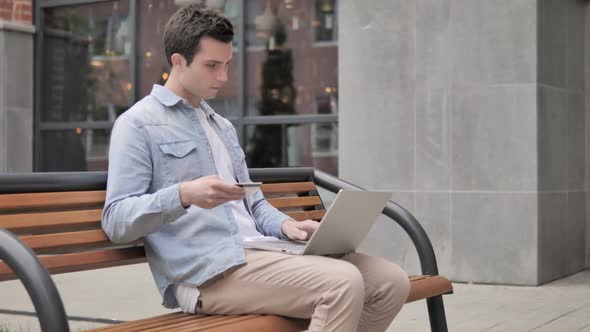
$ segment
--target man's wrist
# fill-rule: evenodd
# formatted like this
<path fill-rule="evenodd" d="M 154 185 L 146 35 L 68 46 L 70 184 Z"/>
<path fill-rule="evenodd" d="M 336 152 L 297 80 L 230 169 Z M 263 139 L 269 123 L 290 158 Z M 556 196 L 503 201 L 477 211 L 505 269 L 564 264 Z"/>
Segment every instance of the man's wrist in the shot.
<path fill-rule="evenodd" d="M 287 227 L 289 227 L 288 223 L 289 224 L 294 219 L 287 219 L 283 221 L 281 225 L 281 231 L 285 237 L 288 237 L 286 230 Z"/>
<path fill-rule="evenodd" d="M 186 201 L 186 196 L 184 192 L 185 190 L 184 188 L 185 182 L 181 182 L 179 186 L 179 195 L 181 206 L 184 208 L 188 208 L 190 205 L 190 203 Z"/>

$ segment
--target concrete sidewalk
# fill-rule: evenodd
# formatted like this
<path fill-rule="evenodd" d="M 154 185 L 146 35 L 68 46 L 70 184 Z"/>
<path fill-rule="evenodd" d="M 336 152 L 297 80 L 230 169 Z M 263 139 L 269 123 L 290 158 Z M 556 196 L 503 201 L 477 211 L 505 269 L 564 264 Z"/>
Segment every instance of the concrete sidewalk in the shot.
<path fill-rule="evenodd" d="M 470 331 L 560 331 L 579 331 L 590 332 L 590 271 L 586 271 L 564 279 L 538 287 L 526 287 L 455 284 L 455 295 L 445 296 L 445 302 L 449 328 L 451 332 Z M 72 331 L 105 325 L 113 321 L 123 321 L 137 319 L 170 312 L 159 305 L 161 300 L 146 264 L 59 275 L 54 276 L 68 314 Z M 26 292 L 19 281 L 0 282 L 0 332 L 3 327 L 11 331 L 21 332 L 38 331 L 39 327 L 32 305 Z M 406 305 L 388 331 L 429 331 L 425 300 Z"/>

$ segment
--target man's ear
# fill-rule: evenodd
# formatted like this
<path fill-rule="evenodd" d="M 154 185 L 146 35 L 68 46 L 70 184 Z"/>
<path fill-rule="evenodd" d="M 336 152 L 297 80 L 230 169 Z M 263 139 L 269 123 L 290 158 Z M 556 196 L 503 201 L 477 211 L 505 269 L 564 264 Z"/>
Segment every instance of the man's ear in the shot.
<path fill-rule="evenodd" d="M 182 55 L 178 53 L 174 53 L 171 57 L 172 66 L 174 67 L 178 67 L 182 68 L 186 67 L 186 59 Z"/>

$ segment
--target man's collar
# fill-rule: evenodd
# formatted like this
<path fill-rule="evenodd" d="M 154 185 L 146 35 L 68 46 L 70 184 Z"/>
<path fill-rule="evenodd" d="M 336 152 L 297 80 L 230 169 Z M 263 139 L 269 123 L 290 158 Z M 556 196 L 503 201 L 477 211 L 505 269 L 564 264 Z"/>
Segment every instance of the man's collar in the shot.
<path fill-rule="evenodd" d="M 152 90 L 150 94 L 153 96 L 163 104 L 169 107 L 175 105 L 179 102 L 185 100 L 175 94 L 167 88 L 158 84 L 154 84 Z"/>
<path fill-rule="evenodd" d="M 201 100 L 200 103 L 200 107 L 208 118 L 210 116 L 216 113 L 215 112 L 204 100 Z"/>
<path fill-rule="evenodd" d="M 178 96 L 167 88 L 158 84 L 154 84 L 152 90 L 150 94 L 158 100 L 164 105 L 169 107 L 177 104 L 182 101 L 187 101 L 182 98 Z M 210 116 L 216 113 L 204 100 L 200 100 L 200 107 L 208 118 Z"/>

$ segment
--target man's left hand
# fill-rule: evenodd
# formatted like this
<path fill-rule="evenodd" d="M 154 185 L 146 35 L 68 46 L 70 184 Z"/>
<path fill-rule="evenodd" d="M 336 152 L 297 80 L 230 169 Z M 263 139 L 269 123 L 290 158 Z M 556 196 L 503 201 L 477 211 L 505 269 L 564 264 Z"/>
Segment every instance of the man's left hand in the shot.
<path fill-rule="evenodd" d="M 281 230 L 289 239 L 294 240 L 298 240 L 303 241 L 308 240 L 319 225 L 319 222 L 309 219 L 302 221 L 296 221 L 291 219 L 286 221 L 282 225 Z"/>

